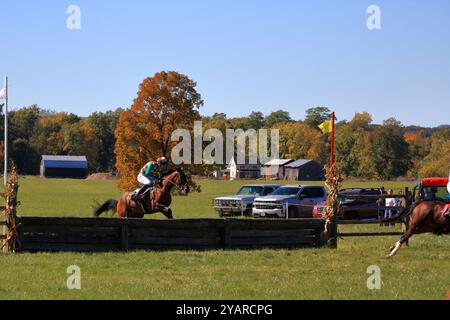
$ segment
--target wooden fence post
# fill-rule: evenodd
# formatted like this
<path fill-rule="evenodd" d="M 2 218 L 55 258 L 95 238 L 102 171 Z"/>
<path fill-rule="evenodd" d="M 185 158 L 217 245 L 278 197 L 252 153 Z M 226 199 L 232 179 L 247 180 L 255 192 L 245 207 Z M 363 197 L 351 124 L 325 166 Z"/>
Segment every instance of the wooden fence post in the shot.
<path fill-rule="evenodd" d="M 226 225 L 220 228 L 219 229 L 221 233 L 221 239 L 222 247 L 225 251 L 226 250 L 231 248 L 230 233 L 231 235 L 231 227 L 230 225 Z"/>
<path fill-rule="evenodd" d="M 325 213 L 324 212 L 325 226 L 325 230 L 323 234 L 323 240 L 326 246 L 330 248 L 337 248 L 337 239 L 338 235 L 337 222 L 337 217 L 339 209 L 339 202 L 338 195 L 340 188 L 342 184 L 342 179 L 338 168 L 336 164 L 332 163 L 326 167 L 326 181 L 325 183 L 329 190 L 329 194 L 327 199 Z"/>
<path fill-rule="evenodd" d="M 127 219 L 123 219 L 121 220 L 120 229 L 120 234 L 121 250 L 125 252 L 127 252 L 129 248 L 129 236 L 128 221 Z"/>
<path fill-rule="evenodd" d="M 13 253 L 17 251 L 18 247 L 20 244 L 20 240 L 18 237 L 18 228 L 17 209 L 18 201 L 17 201 L 19 185 L 18 182 L 18 177 L 15 168 L 13 168 L 9 178 L 6 185 L 4 194 L 2 196 L 6 199 L 6 204 L 4 212 L 5 216 L 4 229 L 5 229 L 3 243 L 1 246 L 1 250 L 5 252 Z"/>

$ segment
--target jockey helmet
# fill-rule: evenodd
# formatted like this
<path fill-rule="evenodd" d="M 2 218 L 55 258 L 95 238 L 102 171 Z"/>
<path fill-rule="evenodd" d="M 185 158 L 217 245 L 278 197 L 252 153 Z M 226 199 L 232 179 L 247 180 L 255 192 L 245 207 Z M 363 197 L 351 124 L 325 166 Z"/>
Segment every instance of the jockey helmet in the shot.
<path fill-rule="evenodd" d="M 165 157 L 161 157 L 157 159 L 157 163 L 160 165 L 164 165 L 168 164 L 168 162 L 166 158 Z"/>

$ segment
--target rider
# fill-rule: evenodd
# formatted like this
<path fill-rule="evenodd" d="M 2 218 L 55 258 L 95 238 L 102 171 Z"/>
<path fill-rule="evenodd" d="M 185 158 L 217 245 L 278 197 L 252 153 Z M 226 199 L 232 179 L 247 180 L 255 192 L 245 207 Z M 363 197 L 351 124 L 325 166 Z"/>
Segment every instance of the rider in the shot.
<path fill-rule="evenodd" d="M 423 200 L 428 201 L 436 201 L 436 197 L 437 189 L 436 187 L 432 187 L 429 189 L 424 189 L 423 192 Z"/>
<path fill-rule="evenodd" d="M 168 162 L 165 157 L 161 157 L 154 161 L 150 161 L 141 169 L 139 174 L 137 178 L 138 182 L 139 182 L 145 185 L 137 192 L 132 195 L 132 200 L 142 200 L 145 193 L 148 189 L 154 187 L 157 180 L 158 179 L 164 176 L 168 173 Z"/>

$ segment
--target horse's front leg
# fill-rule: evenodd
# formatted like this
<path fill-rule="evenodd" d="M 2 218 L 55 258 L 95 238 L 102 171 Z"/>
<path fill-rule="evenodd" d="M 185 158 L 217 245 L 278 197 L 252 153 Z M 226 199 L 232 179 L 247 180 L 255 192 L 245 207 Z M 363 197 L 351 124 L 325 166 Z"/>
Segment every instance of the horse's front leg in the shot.
<path fill-rule="evenodd" d="M 163 206 L 159 205 L 151 214 L 158 213 L 158 212 L 163 214 L 167 219 L 172 220 L 173 218 L 172 210 L 168 207 Z"/>
<path fill-rule="evenodd" d="M 414 223 L 410 225 L 408 229 L 398 242 L 393 246 L 390 249 L 390 253 L 388 256 L 389 258 L 394 256 L 398 251 L 411 237 L 413 235 L 416 228 L 416 224 Z"/>
<path fill-rule="evenodd" d="M 390 248 L 390 255 L 389 253 L 388 258 L 390 258 L 394 256 L 396 254 L 403 244 L 402 240 L 398 241 L 395 245 Z"/>

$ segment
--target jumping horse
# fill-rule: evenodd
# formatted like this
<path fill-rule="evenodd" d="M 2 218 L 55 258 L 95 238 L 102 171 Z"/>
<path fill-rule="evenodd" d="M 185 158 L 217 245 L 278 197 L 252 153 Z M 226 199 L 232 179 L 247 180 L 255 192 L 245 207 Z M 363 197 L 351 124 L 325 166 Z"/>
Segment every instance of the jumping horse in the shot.
<path fill-rule="evenodd" d="M 177 168 L 158 181 L 155 187 L 145 193 L 142 203 L 138 201 L 131 200 L 131 192 L 124 193 L 119 201 L 112 199 L 108 200 L 101 205 L 95 206 L 93 213 L 95 217 L 99 217 L 103 213 L 109 211 L 117 212 L 118 216 L 122 218 L 142 218 L 148 214 L 162 213 L 169 219 L 173 219 L 173 215 L 170 206 L 172 202 L 172 192 L 174 188 L 179 189 L 182 195 L 187 195 L 189 192 L 188 180 L 185 173 L 182 168 Z"/>
<path fill-rule="evenodd" d="M 398 242 L 390 249 L 390 253 L 388 257 L 393 257 L 398 251 L 412 236 L 416 234 L 433 233 L 439 235 L 450 233 L 450 217 L 447 216 L 450 209 L 450 204 L 438 201 L 420 201 L 413 206 L 412 209 L 407 212 L 406 217 L 410 216 L 410 225 L 408 229 Z"/>

